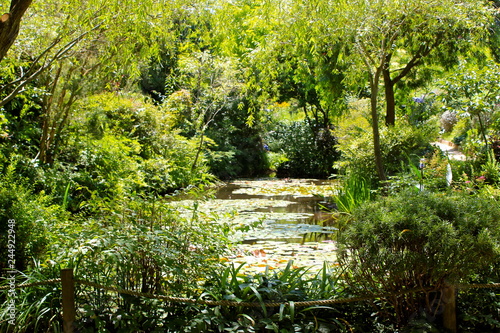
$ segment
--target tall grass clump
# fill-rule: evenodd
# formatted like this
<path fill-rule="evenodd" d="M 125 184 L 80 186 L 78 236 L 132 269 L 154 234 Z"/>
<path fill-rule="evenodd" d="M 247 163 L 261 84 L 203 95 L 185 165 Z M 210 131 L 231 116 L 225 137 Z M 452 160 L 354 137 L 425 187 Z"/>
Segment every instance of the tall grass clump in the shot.
<path fill-rule="evenodd" d="M 8 313 L 9 309 L 8 304 L 10 298 L 4 298 L 6 293 L 0 294 L 0 332 L 13 333 L 48 332 L 62 332 L 63 328 L 61 317 L 61 287 L 60 283 L 50 283 L 34 287 L 20 288 L 15 290 L 14 302 L 15 308 L 15 322 L 13 326 L 9 321 L 11 318 Z M 25 272 L 17 272 L 16 277 L 17 284 L 27 284 L 36 282 L 45 281 L 59 277 L 59 270 L 53 266 L 49 268 L 47 265 L 39 261 L 35 260 Z M 4 286 L 8 286 L 7 280 L 2 280 L 0 285 Z"/>
<path fill-rule="evenodd" d="M 349 213 L 357 207 L 365 202 L 370 201 L 373 196 L 369 180 L 362 176 L 356 173 L 352 173 L 342 179 L 340 188 L 338 190 L 337 194 L 333 198 L 338 210 L 343 213 Z"/>

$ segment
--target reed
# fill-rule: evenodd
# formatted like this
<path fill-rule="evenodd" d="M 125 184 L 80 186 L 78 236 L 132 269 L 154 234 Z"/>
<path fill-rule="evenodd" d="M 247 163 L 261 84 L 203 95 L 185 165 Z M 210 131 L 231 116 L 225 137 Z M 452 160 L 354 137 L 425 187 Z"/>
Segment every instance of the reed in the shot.
<path fill-rule="evenodd" d="M 353 173 L 343 179 L 342 184 L 338 192 L 334 197 L 334 201 L 336 205 L 339 212 L 344 213 L 351 213 L 353 209 L 368 201 L 372 199 L 372 192 L 369 181 L 367 179 L 360 175 Z"/>

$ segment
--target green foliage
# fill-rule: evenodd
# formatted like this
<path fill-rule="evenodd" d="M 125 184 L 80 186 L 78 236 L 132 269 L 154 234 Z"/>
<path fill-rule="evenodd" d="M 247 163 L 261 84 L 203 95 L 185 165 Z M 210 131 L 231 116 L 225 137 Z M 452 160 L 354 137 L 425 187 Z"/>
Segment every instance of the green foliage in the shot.
<path fill-rule="evenodd" d="M 343 213 L 350 213 L 357 207 L 370 200 L 373 196 L 370 186 L 371 184 L 364 178 L 358 174 L 354 173 L 341 179 L 341 185 L 333 199 L 333 200 L 336 205 L 338 210 Z"/>
<path fill-rule="evenodd" d="M 250 111 L 245 100 L 237 100 L 233 103 L 230 103 L 216 114 L 213 122 L 207 130 L 206 134 L 211 139 L 213 144 L 208 147 L 207 155 L 210 172 L 220 178 L 225 179 L 239 177 L 253 177 L 266 174 L 268 167 L 265 150 L 262 142 L 263 130 L 260 121 L 256 120 L 252 126 L 247 123 Z"/>
<path fill-rule="evenodd" d="M 101 197 L 106 197 L 123 196 L 124 193 L 129 193 L 136 189 L 141 185 L 141 181 L 137 156 L 140 147 L 135 140 L 108 135 L 106 135 L 100 139 L 84 142 L 80 149 L 80 155 L 77 161 L 77 166 L 81 171 L 81 178 L 77 177 L 73 180 L 91 193 L 95 192 Z"/>
<path fill-rule="evenodd" d="M 16 317 L 15 325 L 9 325 L 7 320 L 9 319 L 6 303 L 9 300 L 4 297 L 5 294 L 0 295 L 0 304 L 2 304 L 0 312 L 0 330 L 3 332 L 21 333 L 30 332 L 62 332 L 61 309 L 61 285 L 57 283 L 28 288 L 20 288 L 15 290 L 17 294 L 15 299 Z M 16 283 L 34 283 L 51 279 L 55 279 L 60 277 L 60 272 L 55 267 L 48 269 L 46 265 L 40 263 L 40 261 L 34 260 L 33 264 L 23 272 L 16 273 Z M 3 280 L 0 284 L 5 286 L 8 280 Z"/>
<path fill-rule="evenodd" d="M 79 105 L 80 111 L 79 117 L 75 119 L 73 126 L 73 131 L 78 135 L 85 136 L 89 136 L 94 139 L 101 139 L 105 134 L 124 137 L 136 140 L 141 148 L 139 153 L 142 158 L 148 158 L 160 153 L 164 149 L 163 145 L 169 126 L 168 120 L 169 114 L 167 114 L 154 105 L 145 97 L 141 95 L 130 93 L 126 94 L 122 93 L 112 93 L 110 92 L 89 96 L 85 101 Z"/>
<path fill-rule="evenodd" d="M 434 330 L 424 319 L 434 309 L 420 299 L 408 297 L 376 301 L 381 310 L 371 324 L 368 305 L 297 309 L 294 301 L 358 293 L 362 287 L 371 292 L 417 286 L 441 286 L 444 280 L 498 281 L 498 274 L 483 272 L 468 276 L 479 265 L 498 270 L 498 259 L 490 266 L 492 253 L 498 258 L 498 234 L 496 204 L 457 196 L 456 201 L 424 192 L 415 197 L 401 190 L 421 182 L 427 190 L 445 189 L 447 158 L 430 150 L 428 142 L 437 136 L 437 97 L 432 93 L 400 110 L 398 127 L 383 129 L 374 136 L 352 122 L 347 135 L 337 135 L 332 116 L 346 113 L 346 96 L 371 96 L 371 125 L 378 125 L 379 107 L 405 103 L 414 91 L 463 58 L 472 56 L 488 66 L 463 65 L 443 83 L 450 113 L 458 112 L 458 122 L 450 135 L 460 141 L 469 159 L 464 162 L 451 161 L 455 190 L 499 199 L 498 143 L 493 135 L 500 129 L 498 113 L 498 67 L 477 47 L 492 20 L 487 3 L 468 0 L 457 4 L 452 0 L 364 2 L 274 1 L 126 1 L 67 0 L 34 2 L 23 22 L 20 38 L 0 67 L 0 258 L 9 255 L 6 240 L 8 221 L 15 219 L 17 276 L 26 283 L 57 276 L 60 264 L 74 266 L 79 277 L 138 291 L 167 293 L 246 301 L 289 301 L 288 305 L 275 309 L 257 308 L 251 309 L 176 305 L 103 292 L 79 286 L 80 331 L 207 331 L 237 331 L 394 330 L 409 321 L 413 330 Z M 306 277 L 305 271 L 293 269 L 243 277 L 237 268 L 220 269 L 218 258 L 225 251 L 227 227 L 193 209 L 191 217 L 183 217 L 163 203 L 145 200 L 214 180 L 208 170 L 219 177 L 257 176 L 273 170 L 279 176 L 327 178 L 337 169 L 347 177 L 336 199 L 339 209 L 353 213 L 353 226 L 347 226 L 343 239 L 355 255 L 344 259 L 352 270 L 347 277 L 352 287 L 340 290 L 326 268 L 315 278 Z M 19 292 L 19 331 L 59 331 L 59 287 L 45 286 Z M 498 303 L 498 295 L 466 293 L 461 309 L 464 330 L 498 329 L 499 317 L 475 301 L 484 295 L 492 305 Z M 379 185 L 375 170 L 392 176 L 388 191 L 399 195 L 371 204 L 371 189 Z M 293 115 L 280 113 L 264 123 L 263 115 L 275 112 L 279 107 L 258 111 L 278 101 L 276 106 L 293 105 Z M 156 104 L 130 91 L 140 76 L 142 89 L 154 97 Z M 393 321 L 385 322 L 386 305 L 395 303 Z M 415 167 L 422 155 L 428 159 L 423 173 Z M 0 330 L 4 331 L 5 312 L 0 312 Z M 444 123 L 449 130 L 455 120 L 450 118 Z M 378 98 L 385 87 L 385 104 Z M 332 324 L 320 323 L 322 318 L 329 318 Z M 438 300 L 438 292 L 427 295 Z"/>
<path fill-rule="evenodd" d="M 402 170 L 401 161 L 407 161 L 410 155 L 413 164 L 418 164 L 421 155 L 422 156 L 432 151 L 429 145 L 430 140 L 437 136 L 437 128 L 430 125 L 417 128 L 403 124 L 398 125 L 400 126 L 385 128 L 381 131 L 382 150 L 383 154 L 384 166 L 387 175 L 392 176 L 397 174 Z M 337 168 L 345 173 L 353 174 L 357 174 L 370 181 L 374 189 L 377 182 L 374 175 L 375 165 L 373 154 L 373 146 L 371 133 L 364 131 L 356 133 L 351 133 L 350 136 L 339 142 L 338 147 L 341 154 L 341 160 L 336 163 Z"/>
<path fill-rule="evenodd" d="M 419 97 L 415 97 L 410 101 L 405 101 L 409 104 L 402 109 L 403 115 L 407 120 L 408 123 L 412 125 L 417 127 L 424 126 L 428 126 L 434 117 L 441 111 L 440 104 L 435 93 L 433 92 L 429 92 Z"/>
<path fill-rule="evenodd" d="M 353 212 L 352 220 L 344 232 L 339 234 L 339 261 L 350 273 L 344 277 L 352 288 L 361 294 L 387 293 L 416 288 L 422 291 L 429 287 L 433 292 L 409 294 L 383 298 L 377 305 L 395 325 L 404 326 L 409 322 L 411 316 L 422 309 L 431 317 L 435 316 L 439 309 L 432 306 L 442 298 L 439 290 L 447 283 L 459 283 L 499 260 L 500 254 L 500 229 L 497 223 L 500 213 L 497 205 L 489 199 L 457 194 L 450 196 L 428 193 L 403 192 L 393 196 L 363 205 Z M 393 309 L 385 308 L 384 303 L 392 305 Z"/>
<path fill-rule="evenodd" d="M 39 126 L 34 123 L 38 123 L 41 111 L 40 101 L 43 94 L 42 90 L 31 84 L 23 90 L 8 104 L 0 108 L 0 148 L 1 154 L 0 163 L 4 166 L 8 164 L 12 155 L 21 155 L 26 156 L 26 159 L 32 159 L 36 156 L 38 143 L 41 135 L 41 130 Z M 15 80 L 17 73 L 27 70 L 29 63 L 20 59 L 4 59 L 0 65 L 0 86 L 4 87 L 9 84 L 9 80 Z M 0 100 L 6 97 L 7 91 L 3 88 L 0 93 Z"/>
<path fill-rule="evenodd" d="M 73 165 L 73 168 L 62 168 L 59 176 L 64 187 L 69 181 L 74 184 L 70 196 L 74 201 L 73 208 L 94 197 L 121 197 L 138 192 L 165 194 L 189 185 L 209 181 L 207 171 L 202 158 L 197 168 L 193 169 L 193 161 L 197 148 L 195 142 L 177 134 L 178 131 L 171 128 L 171 115 L 150 103 L 142 96 L 134 94 L 124 94 L 107 93 L 89 97 L 81 107 L 82 112 L 71 128 L 71 138 L 63 151 L 55 168 L 60 168 L 64 165 Z"/>
<path fill-rule="evenodd" d="M 327 178 L 334 172 L 333 163 L 338 159 L 338 153 L 335 147 L 336 143 L 336 139 L 329 128 L 323 128 L 318 125 L 309 126 L 308 122 L 302 121 L 300 122 L 284 123 L 278 124 L 274 131 L 268 134 L 266 141 L 268 144 L 271 152 L 284 154 L 287 160 L 278 167 L 277 174 L 278 177 L 306 177 Z"/>
<path fill-rule="evenodd" d="M 280 166 L 289 161 L 285 153 L 281 152 L 271 152 L 271 151 L 266 153 L 267 158 L 269 166 L 270 172 L 275 175 Z"/>
<path fill-rule="evenodd" d="M 489 150 L 491 151 L 487 154 L 487 160 L 483 165 L 481 170 L 486 182 L 490 184 L 498 184 L 498 183 L 500 179 L 500 164 L 496 158 L 493 150 Z"/>
<path fill-rule="evenodd" d="M 496 289 L 483 288 L 479 289 L 468 289 L 460 290 L 457 301 L 457 321 L 459 330 L 465 332 L 493 332 L 500 329 L 500 313 L 497 311 L 500 307 L 500 294 Z M 497 261 L 491 265 L 483 267 L 466 282 L 472 284 L 484 284 L 497 283 L 500 279 L 500 262 Z"/>
<path fill-rule="evenodd" d="M 15 161 L 7 169 L 5 174 L 0 177 L 0 254 L 2 258 L 8 258 L 15 261 L 15 269 L 23 271 L 44 254 L 49 243 L 50 233 L 52 226 L 58 222 L 68 218 L 58 206 L 52 204 L 50 197 L 42 192 L 37 194 L 33 193 L 32 187 L 24 180 L 16 176 L 15 169 Z M 0 261 L 0 275 L 6 274 L 6 270 L 9 266 L 7 260 Z M 12 228 L 13 234 L 9 232 L 9 221 L 15 221 Z M 9 251 L 8 243 L 14 245 L 14 252 Z M 9 242 L 10 236 L 15 235 L 14 243 Z"/>
<path fill-rule="evenodd" d="M 204 299 L 259 303 L 263 305 L 255 307 L 198 307 L 184 327 L 184 332 L 256 332 L 264 330 L 274 332 L 315 332 L 319 329 L 342 331 L 346 325 L 337 317 L 338 313 L 335 308 L 326 306 L 295 307 L 294 302 L 328 297 L 341 288 L 337 283 L 335 272 L 330 270 L 326 265 L 316 275 L 312 275 L 302 268 L 294 268 L 291 261 L 285 269 L 277 271 L 268 271 L 253 276 L 240 273 L 242 265 L 238 267 L 230 266 L 208 281 L 207 290 L 202 296 Z M 264 307 L 265 302 L 289 302 L 277 307 Z"/>
<path fill-rule="evenodd" d="M 491 61 L 485 66 L 478 68 L 467 63 L 461 64 L 454 73 L 450 74 L 441 85 L 446 92 L 445 99 L 449 109 L 458 112 L 464 116 L 471 118 L 471 122 L 472 128 L 476 129 L 480 135 L 480 139 L 486 148 L 488 145 L 489 129 L 497 129 L 498 118 L 496 114 L 500 97 L 496 94 L 498 86 L 497 80 L 500 70 L 499 65 Z"/>
<path fill-rule="evenodd" d="M 432 146 L 422 157 L 418 155 L 412 155 L 407 158 L 407 163 L 401 162 L 400 172 L 390 177 L 386 185 L 386 190 L 394 196 L 401 191 L 408 190 L 438 192 L 448 190 L 452 184 L 456 183 L 459 177 L 455 168 L 457 160 L 452 160 L 438 148 Z M 449 185 L 448 180 L 450 170 L 451 168 L 452 181 Z"/>
<path fill-rule="evenodd" d="M 60 267 L 73 267 L 75 278 L 140 292 L 163 294 L 175 296 L 194 297 L 200 294 L 207 276 L 213 276 L 220 265 L 219 256 L 223 254 L 228 244 L 226 236 L 231 232 L 227 225 L 215 221 L 213 217 L 198 212 L 196 203 L 192 208 L 189 215 L 184 217 L 167 204 L 158 201 L 142 200 L 136 197 L 133 201 L 117 202 L 102 202 L 100 212 L 90 219 L 65 221 L 61 219 L 46 226 L 44 253 L 36 253 L 40 263 L 18 275 L 18 282 L 35 282 L 58 277 Z M 182 311 L 183 305 L 106 292 L 77 283 L 76 302 L 78 307 L 77 326 L 81 332 L 91 332 L 107 330 L 133 332 L 158 329 L 176 317 L 176 312 Z M 19 292 L 16 301 L 16 311 L 22 315 L 18 327 L 19 332 L 31 332 L 58 326 L 60 319 L 60 287 L 56 284 L 37 288 L 26 288 Z M 1 303 L 7 302 L 2 293 Z M 0 316 L 8 316 L 6 312 L 0 312 Z"/>

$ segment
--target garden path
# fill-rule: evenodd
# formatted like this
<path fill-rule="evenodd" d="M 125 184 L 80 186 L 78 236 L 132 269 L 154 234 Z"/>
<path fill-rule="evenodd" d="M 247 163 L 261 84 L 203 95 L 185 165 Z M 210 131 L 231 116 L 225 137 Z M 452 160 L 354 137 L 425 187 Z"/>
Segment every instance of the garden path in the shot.
<path fill-rule="evenodd" d="M 437 142 L 432 143 L 432 145 L 437 147 L 447 155 L 451 159 L 464 161 L 466 158 L 464 154 L 458 149 L 456 145 L 451 142 L 441 139 Z"/>

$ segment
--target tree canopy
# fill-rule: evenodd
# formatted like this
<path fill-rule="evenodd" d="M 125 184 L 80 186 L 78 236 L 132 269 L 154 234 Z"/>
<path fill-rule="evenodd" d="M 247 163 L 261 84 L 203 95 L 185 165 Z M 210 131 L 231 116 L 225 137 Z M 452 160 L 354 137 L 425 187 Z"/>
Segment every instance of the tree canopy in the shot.
<path fill-rule="evenodd" d="M 485 37 L 492 18 L 492 12 L 485 2 L 471 1 L 396 1 L 310 1 L 292 6 L 294 11 L 298 11 L 298 16 L 288 14 L 295 29 L 289 29 L 296 38 L 294 45 L 308 45 L 309 52 L 335 63 L 345 62 L 342 72 L 350 86 L 359 89 L 368 84 L 371 103 L 371 117 L 374 145 L 374 153 L 378 175 L 381 180 L 385 179 L 380 149 L 379 120 L 379 90 L 385 90 L 386 124 L 395 125 L 395 102 L 394 87 L 408 75 L 424 65 L 436 62 L 446 67 L 453 65 L 463 52 Z M 336 64 L 326 68 L 331 80 L 337 77 L 330 74 L 342 70 Z M 287 31 L 281 31 L 286 36 Z"/>

